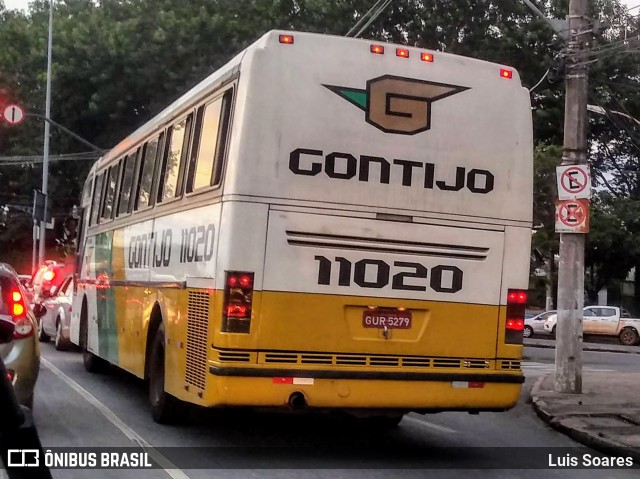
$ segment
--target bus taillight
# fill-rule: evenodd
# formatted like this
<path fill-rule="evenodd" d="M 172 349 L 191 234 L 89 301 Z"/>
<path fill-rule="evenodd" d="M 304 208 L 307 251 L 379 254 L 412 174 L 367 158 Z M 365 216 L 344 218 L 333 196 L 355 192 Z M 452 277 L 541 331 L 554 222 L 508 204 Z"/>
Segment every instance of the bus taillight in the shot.
<path fill-rule="evenodd" d="M 505 343 L 510 344 L 522 344 L 523 340 L 524 321 L 527 298 L 527 291 L 523 290 L 512 290 L 508 290 L 507 299 L 505 330 Z"/>
<path fill-rule="evenodd" d="M 240 333 L 249 333 L 251 320 L 253 288 L 254 273 L 248 272 L 227 272 L 225 280 L 224 299 L 222 326 L 221 330 L 225 332 Z"/>

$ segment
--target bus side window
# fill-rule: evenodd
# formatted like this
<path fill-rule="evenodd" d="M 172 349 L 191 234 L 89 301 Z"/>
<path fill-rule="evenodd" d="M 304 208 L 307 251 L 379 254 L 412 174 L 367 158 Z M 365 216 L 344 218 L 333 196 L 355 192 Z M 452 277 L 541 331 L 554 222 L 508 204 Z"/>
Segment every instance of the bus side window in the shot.
<path fill-rule="evenodd" d="M 103 174 L 98 175 L 95 182 L 92 205 L 91 210 L 91 214 L 90 225 L 95 225 L 98 221 L 100 207 L 102 198 L 102 190 L 105 173 L 101 173 Z"/>
<path fill-rule="evenodd" d="M 104 205 L 102 211 L 101 217 L 105 220 L 109 220 L 113 218 L 113 214 L 114 210 L 113 206 L 117 183 L 120 164 L 121 162 L 109 168 L 108 173 L 106 186 L 105 191 Z"/>
<path fill-rule="evenodd" d="M 198 109 L 194 139 L 193 149 L 190 161 L 187 188 L 187 193 L 219 184 L 220 182 L 228 129 L 232 90 L 228 90 L 225 95 Z"/>
<path fill-rule="evenodd" d="M 153 205 L 152 196 L 153 179 L 156 161 L 158 155 L 159 145 L 163 136 L 161 135 L 150 140 L 144 145 L 141 157 L 141 164 L 138 170 L 139 174 L 137 180 L 137 193 L 134 206 L 135 211 L 141 210 Z"/>
<path fill-rule="evenodd" d="M 184 160 L 187 153 L 193 114 L 191 114 L 173 125 L 170 129 L 168 135 L 168 147 L 166 148 L 162 170 L 158 186 L 158 202 L 172 199 L 179 196 L 179 179 L 183 176 Z"/>
<path fill-rule="evenodd" d="M 119 194 L 117 212 L 117 216 L 125 215 L 131 212 L 131 193 L 133 185 L 133 180 L 139 149 L 135 152 L 128 155 L 124 160 L 122 169 L 120 193 Z"/>

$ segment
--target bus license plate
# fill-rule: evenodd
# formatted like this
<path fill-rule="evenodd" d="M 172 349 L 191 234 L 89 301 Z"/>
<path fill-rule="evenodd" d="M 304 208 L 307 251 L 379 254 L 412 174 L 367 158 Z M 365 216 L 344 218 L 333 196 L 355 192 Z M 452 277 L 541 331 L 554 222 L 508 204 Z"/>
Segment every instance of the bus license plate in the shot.
<path fill-rule="evenodd" d="M 393 311 L 376 311 L 368 310 L 363 312 L 363 327 L 368 328 L 384 328 L 385 326 L 390 329 L 410 329 L 412 325 L 412 317 L 410 311 L 401 311 L 397 310 Z"/>

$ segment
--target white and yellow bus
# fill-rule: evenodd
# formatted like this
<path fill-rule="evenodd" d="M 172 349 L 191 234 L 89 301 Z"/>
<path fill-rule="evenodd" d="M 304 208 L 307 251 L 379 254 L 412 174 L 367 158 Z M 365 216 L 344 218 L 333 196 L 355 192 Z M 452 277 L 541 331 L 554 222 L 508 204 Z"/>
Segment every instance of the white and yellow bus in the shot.
<path fill-rule="evenodd" d="M 84 210 L 71 329 L 71 340 L 83 348 L 86 369 L 95 371 L 106 361 L 149 381 L 149 394 L 154 420 L 171 421 L 182 401 L 208 407 L 233 406 L 339 409 L 394 424 L 408 411 L 503 411 L 516 405 L 523 380 L 521 366 L 523 317 L 528 279 L 532 214 L 532 128 L 529 95 L 512 68 L 469 58 L 359 39 L 274 31 L 265 35 L 116 146 L 96 163 L 86 182 L 82 202 Z"/>

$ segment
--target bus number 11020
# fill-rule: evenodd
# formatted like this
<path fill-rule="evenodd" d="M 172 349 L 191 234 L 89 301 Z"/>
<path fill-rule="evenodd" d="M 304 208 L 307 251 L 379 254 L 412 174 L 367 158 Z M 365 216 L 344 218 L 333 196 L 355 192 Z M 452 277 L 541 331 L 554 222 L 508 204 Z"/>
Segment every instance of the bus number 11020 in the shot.
<path fill-rule="evenodd" d="M 430 276 L 427 268 L 419 263 L 394 261 L 392 267 L 383 260 L 363 259 L 354 263 L 343 257 L 335 257 L 335 261 L 338 265 L 338 286 L 351 286 L 352 282 L 361 287 L 381 289 L 388 285 L 391 279 L 391 288 L 395 290 L 426 291 L 428 287 L 434 291 L 441 293 L 456 293 L 462 289 L 463 279 L 463 272 L 459 267 L 448 265 L 439 265 L 431 268 Z M 314 258 L 318 263 L 318 277 L 317 281 L 319 285 L 331 285 L 332 280 L 331 275 L 333 264 L 331 260 L 323 256 L 315 256 Z M 393 266 L 394 275 L 390 275 Z M 407 283 L 411 279 L 411 285 Z"/>

